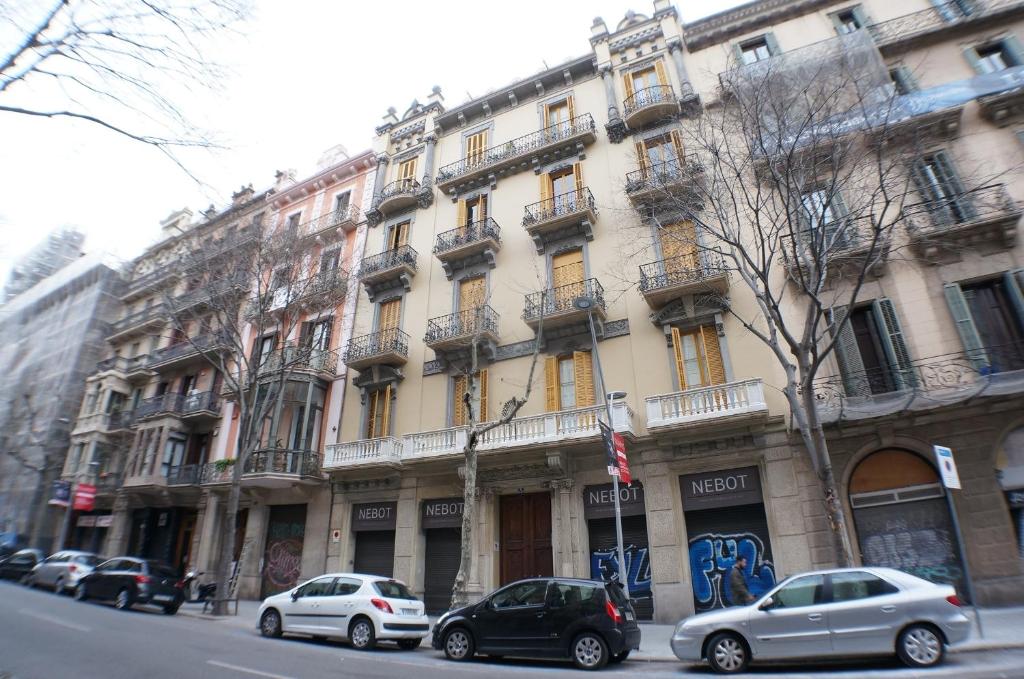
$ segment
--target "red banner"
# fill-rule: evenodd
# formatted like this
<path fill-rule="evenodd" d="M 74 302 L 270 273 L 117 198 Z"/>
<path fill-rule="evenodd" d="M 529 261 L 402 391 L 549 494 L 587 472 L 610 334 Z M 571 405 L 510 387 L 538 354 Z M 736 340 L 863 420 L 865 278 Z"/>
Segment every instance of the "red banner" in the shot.
<path fill-rule="evenodd" d="M 628 485 L 632 480 L 627 458 L 626 456 L 625 441 L 622 435 L 614 432 L 613 437 L 617 463 L 619 480 Z"/>
<path fill-rule="evenodd" d="M 95 485 L 89 484 L 80 484 L 76 486 L 73 503 L 73 509 L 77 511 L 92 511 L 95 507 L 95 503 L 96 489 Z"/>

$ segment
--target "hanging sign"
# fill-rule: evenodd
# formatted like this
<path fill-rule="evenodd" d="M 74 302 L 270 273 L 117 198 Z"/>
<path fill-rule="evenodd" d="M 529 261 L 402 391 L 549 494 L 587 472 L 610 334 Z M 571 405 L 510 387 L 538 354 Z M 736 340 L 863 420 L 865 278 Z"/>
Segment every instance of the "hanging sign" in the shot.
<path fill-rule="evenodd" d="M 960 489 L 962 488 L 952 451 L 949 447 L 934 445 L 933 448 L 936 454 L 942 480 L 944 487 L 952 489 Z"/>
<path fill-rule="evenodd" d="M 71 483 L 67 481 L 57 480 L 53 482 L 51 499 L 48 502 L 49 505 L 64 507 L 68 506 L 71 493 Z"/>
<path fill-rule="evenodd" d="M 74 511 L 92 511 L 95 507 L 96 485 L 80 483 L 76 487 L 74 496 L 73 507 Z"/>

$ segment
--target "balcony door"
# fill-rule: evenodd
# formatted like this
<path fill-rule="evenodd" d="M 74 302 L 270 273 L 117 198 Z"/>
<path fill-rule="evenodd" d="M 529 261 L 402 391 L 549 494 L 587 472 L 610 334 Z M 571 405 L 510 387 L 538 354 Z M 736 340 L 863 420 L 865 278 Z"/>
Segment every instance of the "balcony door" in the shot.
<path fill-rule="evenodd" d="M 408 244 L 409 234 L 410 222 L 402 222 L 391 227 L 387 235 L 386 249 L 393 252 Z"/>
<path fill-rule="evenodd" d="M 563 356 L 549 357 L 545 360 L 546 410 L 552 412 L 595 405 L 595 392 L 591 353 L 587 351 L 577 351 Z"/>
<path fill-rule="evenodd" d="M 573 98 L 570 96 L 564 100 L 546 105 L 544 108 L 544 127 L 547 131 L 548 136 L 554 139 L 560 138 L 569 134 L 571 129 L 571 121 L 575 116 Z"/>
<path fill-rule="evenodd" d="M 486 303 L 486 279 L 483 275 L 465 279 L 459 282 L 459 292 L 458 290 L 460 316 L 464 319 L 468 319 L 471 314 L 464 313 L 478 308 L 482 306 Z"/>
<path fill-rule="evenodd" d="M 990 373 L 1024 369 L 1024 268 L 1005 273 L 999 278 L 966 285 L 953 283 L 945 286 L 946 298 L 966 352 L 980 373 Z"/>
<path fill-rule="evenodd" d="M 466 375 L 456 375 L 453 379 L 452 404 L 452 414 L 453 426 L 464 426 L 470 424 L 464 401 L 464 396 L 469 390 L 468 379 Z M 488 388 L 488 371 L 484 369 L 479 371 L 475 376 L 476 380 L 477 394 L 471 401 L 476 422 L 486 422 L 488 418 L 487 392 Z"/>
<path fill-rule="evenodd" d="M 391 395 L 392 391 L 390 385 L 369 392 L 367 402 L 367 417 L 366 438 L 381 438 L 389 435 Z"/>
<path fill-rule="evenodd" d="M 967 222 L 974 217 L 975 211 L 969 196 L 965 194 L 965 190 L 951 159 L 945 151 L 938 151 L 918 159 L 913 166 L 913 176 L 919 192 L 926 204 L 924 208 L 931 218 L 940 225 Z"/>
<path fill-rule="evenodd" d="M 672 224 L 663 225 L 658 229 L 658 233 L 665 272 L 669 275 L 687 273 L 697 273 L 699 269 L 699 259 L 696 234 L 696 227 L 692 221 L 683 221 Z"/>
<path fill-rule="evenodd" d="M 486 144 L 487 140 L 487 131 L 485 130 L 466 137 L 466 160 L 468 165 L 472 166 L 485 160 L 487 148 Z"/>
<path fill-rule="evenodd" d="M 724 364 L 716 328 L 709 325 L 687 330 L 673 327 L 671 331 L 675 366 L 679 385 L 682 391 L 726 383 Z"/>
<path fill-rule="evenodd" d="M 632 103 L 639 107 L 659 100 L 660 91 L 654 88 L 668 85 L 663 63 L 659 60 L 653 66 L 625 74 L 625 81 L 626 100 L 635 97 Z M 627 105 L 631 104 L 627 100 Z"/>
<path fill-rule="evenodd" d="M 551 277 L 554 311 L 560 311 L 571 310 L 574 300 L 585 292 L 583 284 L 585 277 L 583 254 L 582 248 L 569 251 L 552 256 L 552 270 Z M 546 307 L 551 308 L 551 304 L 545 304 Z"/>
<path fill-rule="evenodd" d="M 636 142 L 636 150 L 639 166 L 645 177 L 652 174 L 656 177 L 671 178 L 677 177 L 680 171 L 684 150 L 681 138 L 677 130 L 673 130 L 669 133 Z"/>
<path fill-rule="evenodd" d="M 487 205 L 487 195 L 483 194 L 474 198 L 459 201 L 458 206 L 458 223 L 459 235 L 464 239 L 468 234 L 470 225 L 486 220 L 488 212 Z"/>
<path fill-rule="evenodd" d="M 383 331 L 396 329 L 399 328 L 401 308 L 401 298 L 385 301 L 380 304 L 378 322 L 378 330 Z"/>
<path fill-rule="evenodd" d="M 835 351 L 841 374 L 845 395 L 850 396 L 865 396 L 896 391 L 913 385 L 914 375 L 904 334 L 893 304 L 891 300 L 884 298 L 852 310 L 848 323 L 839 329 L 835 345 Z M 830 322 L 835 326 L 847 312 L 845 307 L 837 307 L 830 312 Z"/>
<path fill-rule="evenodd" d="M 398 166 L 398 180 L 404 184 L 408 184 L 415 180 L 417 160 L 418 159 L 414 157 L 401 162 Z"/>

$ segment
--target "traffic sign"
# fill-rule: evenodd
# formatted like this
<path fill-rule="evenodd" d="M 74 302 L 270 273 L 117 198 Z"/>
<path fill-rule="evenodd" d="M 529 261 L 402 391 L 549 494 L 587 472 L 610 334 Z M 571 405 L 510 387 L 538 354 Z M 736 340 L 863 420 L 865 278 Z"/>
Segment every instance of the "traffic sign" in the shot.
<path fill-rule="evenodd" d="M 957 489 L 962 488 L 958 473 L 951 448 L 934 444 L 933 448 L 936 455 L 943 484 L 946 488 Z"/>

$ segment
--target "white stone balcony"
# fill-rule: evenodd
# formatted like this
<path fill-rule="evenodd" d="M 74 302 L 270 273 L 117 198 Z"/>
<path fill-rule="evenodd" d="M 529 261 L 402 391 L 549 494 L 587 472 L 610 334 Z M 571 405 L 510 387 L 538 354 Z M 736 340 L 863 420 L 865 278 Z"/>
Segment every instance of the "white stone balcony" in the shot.
<path fill-rule="evenodd" d="M 332 469 L 347 468 L 369 465 L 397 465 L 401 462 L 403 443 L 400 439 L 393 437 L 381 437 L 327 445 L 322 467 L 326 470 Z"/>
<path fill-rule="evenodd" d="M 732 422 L 738 419 L 763 418 L 769 413 L 764 398 L 762 379 L 756 378 L 649 397 L 646 399 L 647 425 L 652 432 L 680 428 L 688 428 Z"/>

